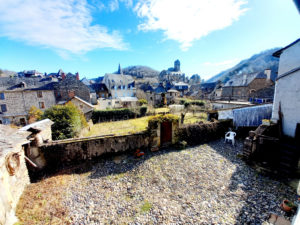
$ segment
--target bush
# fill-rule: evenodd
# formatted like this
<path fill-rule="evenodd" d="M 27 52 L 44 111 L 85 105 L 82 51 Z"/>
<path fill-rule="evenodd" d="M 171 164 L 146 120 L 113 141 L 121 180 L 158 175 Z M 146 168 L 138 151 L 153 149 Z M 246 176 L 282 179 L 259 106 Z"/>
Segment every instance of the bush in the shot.
<path fill-rule="evenodd" d="M 176 135 L 179 141 L 186 141 L 188 145 L 195 145 L 210 141 L 222 137 L 224 137 L 225 133 L 232 124 L 231 125 L 231 120 L 227 120 L 225 121 L 218 121 L 206 123 L 201 122 L 197 124 L 193 124 L 185 125 L 177 130 L 177 134 Z"/>
<path fill-rule="evenodd" d="M 72 138 L 76 136 L 81 130 L 83 128 L 88 125 L 83 114 L 73 103 L 69 103 L 65 105 L 57 105 L 53 106 L 45 111 L 43 117 L 43 119 L 48 118 L 54 122 L 52 126 L 52 136 L 53 140 L 59 140 L 63 139 Z"/>
<path fill-rule="evenodd" d="M 145 116 L 147 112 L 147 107 L 146 106 L 142 106 L 141 108 L 140 106 L 140 113 L 139 113 L 141 117 Z"/>
<path fill-rule="evenodd" d="M 112 121 L 124 120 L 138 117 L 143 116 L 145 116 L 147 111 L 147 107 L 145 106 L 140 107 L 131 109 L 127 108 L 117 109 L 97 110 L 95 110 L 93 111 L 91 119 L 92 119 L 93 123 L 97 123 L 101 122 Z"/>
<path fill-rule="evenodd" d="M 123 109 L 118 109 L 100 110 L 94 110 L 92 115 L 92 119 L 93 123 L 115 120 L 122 120 L 126 119 L 135 118 L 136 117 L 136 113 L 127 108 L 121 108 Z"/>
<path fill-rule="evenodd" d="M 41 110 L 34 106 L 31 106 L 31 107 L 28 113 L 29 118 L 29 122 L 31 123 L 39 120 L 42 118 L 43 112 Z"/>
<path fill-rule="evenodd" d="M 139 99 L 138 101 L 140 106 L 145 105 L 149 104 L 148 103 L 146 99 Z"/>

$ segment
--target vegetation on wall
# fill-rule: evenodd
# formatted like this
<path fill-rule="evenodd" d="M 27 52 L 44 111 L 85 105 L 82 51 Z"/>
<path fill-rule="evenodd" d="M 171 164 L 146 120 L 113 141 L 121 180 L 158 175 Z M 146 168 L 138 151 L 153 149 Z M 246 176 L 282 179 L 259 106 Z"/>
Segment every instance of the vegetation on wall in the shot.
<path fill-rule="evenodd" d="M 138 99 L 139 105 L 143 106 L 141 105 L 147 105 L 148 103 L 146 99 L 139 99 L 139 101 Z"/>
<path fill-rule="evenodd" d="M 195 100 L 185 99 L 181 99 L 179 103 L 182 105 L 186 106 L 184 107 L 186 108 L 192 105 L 201 106 L 205 106 L 205 102 L 201 100 Z"/>
<path fill-rule="evenodd" d="M 45 111 L 43 117 L 43 119 L 48 118 L 54 122 L 52 126 L 52 136 L 53 140 L 59 140 L 63 139 L 72 138 L 76 136 L 81 130 L 83 128 L 87 126 L 87 123 L 85 118 L 83 114 L 73 103 L 70 102 L 65 105 L 57 105 L 53 106 Z"/>
<path fill-rule="evenodd" d="M 209 122 L 205 123 L 201 122 L 194 124 L 184 125 L 178 129 L 176 135 L 178 139 L 178 141 L 186 141 L 188 145 L 195 145 L 210 141 L 224 136 L 225 133 L 232 124 L 232 120 L 227 120 L 225 121 L 221 121 Z"/>
<path fill-rule="evenodd" d="M 179 117 L 175 115 L 171 114 L 161 115 L 163 114 L 157 114 L 159 115 L 151 116 L 148 120 L 148 127 L 149 129 L 153 129 L 157 128 L 158 123 L 167 122 L 177 122 L 179 121 Z"/>

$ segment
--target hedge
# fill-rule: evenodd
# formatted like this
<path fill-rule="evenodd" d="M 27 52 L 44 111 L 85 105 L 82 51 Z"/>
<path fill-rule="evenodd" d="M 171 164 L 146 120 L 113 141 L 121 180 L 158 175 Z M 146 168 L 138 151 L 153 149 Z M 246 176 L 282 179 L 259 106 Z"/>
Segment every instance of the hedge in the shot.
<path fill-rule="evenodd" d="M 95 110 L 93 111 L 91 119 L 92 119 L 93 123 L 97 123 L 101 122 L 112 121 L 124 120 L 138 117 L 143 116 L 145 116 L 147 111 L 147 107 L 143 106 L 136 109 L 132 109 L 126 108 L 119 109 L 99 110 Z"/>
<path fill-rule="evenodd" d="M 186 108 L 191 105 L 204 106 L 205 104 L 205 102 L 201 100 L 195 100 L 181 99 L 180 102 L 180 104 L 185 106 L 185 108 Z"/>
<path fill-rule="evenodd" d="M 189 124 L 179 128 L 177 131 L 176 135 L 178 139 L 178 141 L 186 141 L 188 145 L 197 145 L 206 142 L 218 139 L 219 138 L 224 137 L 225 133 L 226 132 L 227 132 L 229 127 L 233 125 L 231 120 L 227 120 L 225 121 L 218 121 L 206 123 L 201 122 L 197 124 Z"/>

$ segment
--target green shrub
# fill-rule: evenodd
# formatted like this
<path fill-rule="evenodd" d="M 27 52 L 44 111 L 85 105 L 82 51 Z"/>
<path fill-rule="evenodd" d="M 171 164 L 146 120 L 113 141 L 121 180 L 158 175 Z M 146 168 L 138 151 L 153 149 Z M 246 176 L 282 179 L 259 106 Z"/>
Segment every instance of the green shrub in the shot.
<path fill-rule="evenodd" d="M 143 106 L 141 105 L 147 105 L 148 103 L 146 99 L 139 99 L 139 101 L 138 99 L 139 105 Z"/>
<path fill-rule="evenodd" d="M 100 110 L 94 110 L 92 115 L 92 119 L 93 123 L 115 120 L 121 120 L 133 118 L 137 116 L 137 114 L 131 110 L 127 108 L 121 108 L 123 109 L 118 109 Z"/>
<path fill-rule="evenodd" d="M 72 138 L 76 136 L 81 130 L 83 128 L 88 125 L 83 114 L 73 103 L 69 103 L 65 105 L 56 105 L 48 109 L 44 112 L 43 119 L 48 118 L 54 122 L 52 126 L 52 136 L 53 140 L 59 140 L 63 139 Z"/>
<path fill-rule="evenodd" d="M 147 111 L 147 107 L 146 106 L 142 106 L 141 108 L 140 106 L 140 114 L 139 112 L 140 115 L 138 116 L 142 116 L 141 117 L 146 115 Z"/>

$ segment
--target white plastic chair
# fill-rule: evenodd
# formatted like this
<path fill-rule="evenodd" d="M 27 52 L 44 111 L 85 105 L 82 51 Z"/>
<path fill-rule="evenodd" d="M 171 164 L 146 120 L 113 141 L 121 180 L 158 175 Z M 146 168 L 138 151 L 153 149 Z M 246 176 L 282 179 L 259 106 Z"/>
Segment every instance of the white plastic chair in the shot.
<path fill-rule="evenodd" d="M 230 131 L 226 133 L 225 136 L 225 144 L 227 140 L 231 141 L 233 146 L 235 145 L 235 139 L 236 133 L 231 131 Z"/>

